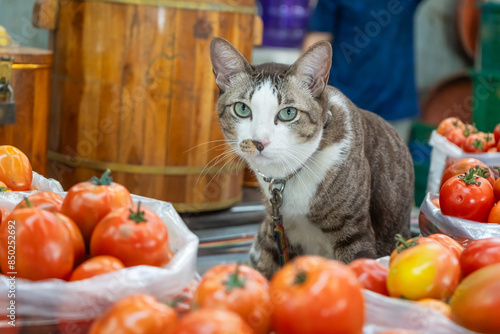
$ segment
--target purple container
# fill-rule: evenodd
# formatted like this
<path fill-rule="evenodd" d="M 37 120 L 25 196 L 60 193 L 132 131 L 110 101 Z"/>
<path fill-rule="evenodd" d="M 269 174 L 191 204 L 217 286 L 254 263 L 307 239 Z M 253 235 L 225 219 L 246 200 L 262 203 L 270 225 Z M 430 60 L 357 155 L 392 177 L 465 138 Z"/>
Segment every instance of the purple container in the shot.
<path fill-rule="evenodd" d="M 300 47 L 305 35 L 307 27 L 309 15 L 309 0 L 261 0 L 262 12 L 262 17 L 264 26 L 263 33 L 263 46 L 287 47 L 296 48 Z"/>

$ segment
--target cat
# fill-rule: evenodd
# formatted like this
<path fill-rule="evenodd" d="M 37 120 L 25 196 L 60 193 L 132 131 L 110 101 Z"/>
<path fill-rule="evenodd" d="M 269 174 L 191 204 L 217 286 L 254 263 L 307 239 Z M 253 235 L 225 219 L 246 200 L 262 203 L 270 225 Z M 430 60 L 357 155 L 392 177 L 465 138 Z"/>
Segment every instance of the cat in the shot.
<path fill-rule="evenodd" d="M 235 152 L 244 159 L 256 174 L 266 200 L 267 214 L 254 240 L 250 254 L 250 264 L 269 279 L 280 267 L 280 259 L 273 231 L 272 208 L 269 203 L 271 196 L 266 178 L 289 178 L 282 193 L 283 203 L 280 209 L 290 258 L 304 254 L 317 255 L 348 263 L 358 258 L 375 258 L 387 255 L 395 248 L 395 235 L 399 233 L 406 238 L 410 237 L 410 217 L 413 200 L 414 184 L 413 162 L 407 146 L 391 125 L 374 113 L 360 109 L 337 89 L 327 84 L 332 56 L 331 44 L 325 41 L 318 42 L 309 48 L 291 65 L 268 63 L 252 66 L 236 48 L 224 39 L 215 36 L 210 43 L 210 55 L 216 83 L 219 88 L 217 107 L 219 122 L 225 138 Z"/>

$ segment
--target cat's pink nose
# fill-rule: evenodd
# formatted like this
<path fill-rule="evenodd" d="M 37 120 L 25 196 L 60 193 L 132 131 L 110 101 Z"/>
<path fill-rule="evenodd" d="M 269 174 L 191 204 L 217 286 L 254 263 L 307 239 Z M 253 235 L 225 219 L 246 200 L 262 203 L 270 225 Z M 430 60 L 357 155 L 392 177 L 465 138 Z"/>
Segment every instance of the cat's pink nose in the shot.
<path fill-rule="evenodd" d="M 252 142 L 255 146 L 259 152 L 262 152 L 265 147 L 265 146 L 269 143 L 265 142 L 264 143 L 259 141 L 253 140 L 252 141 Z"/>

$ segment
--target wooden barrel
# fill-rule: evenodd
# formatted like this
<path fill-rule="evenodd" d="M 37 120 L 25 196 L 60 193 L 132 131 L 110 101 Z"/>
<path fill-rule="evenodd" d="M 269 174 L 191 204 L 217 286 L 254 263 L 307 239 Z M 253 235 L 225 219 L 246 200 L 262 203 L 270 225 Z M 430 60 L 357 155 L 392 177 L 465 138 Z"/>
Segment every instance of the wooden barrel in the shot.
<path fill-rule="evenodd" d="M 13 58 L 11 77 L 11 85 L 14 93 L 15 111 L 15 124 L 0 124 L 0 144 L 14 145 L 27 155 L 31 163 L 33 170 L 43 175 L 47 173 L 47 162 L 49 119 L 52 55 L 52 51 L 35 48 L 23 47 L 0 47 L 0 57 L 6 57 Z"/>
<path fill-rule="evenodd" d="M 209 55 L 209 44 L 212 37 L 219 36 L 230 41 L 250 60 L 253 43 L 253 23 L 256 10 L 254 0 L 67 0 L 59 3 L 53 39 L 54 49 L 53 96 L 49 164 L 50 175 L 60 181 L 66 188 L 110 168 L 115 181 L 125 185 L 132 193 L 172 202 L 179 212 L 194 212 L 229 208 L 241 199 L 244 167 L 228 149 L 221 132 L 215 107 L 218 95 Z"/>
<path fill-rule="evenodd" d="M 426 123 L 432 125 L 437 125 L 442 120 L 449 117 L 456 117 L 467 123 L 472 123 L 473 97 L 473 92 L 472 79 L 470 75 L 466 73 L 457 73 L 437 83 L 422 100 L 422 113 L 421 120 Z"/>

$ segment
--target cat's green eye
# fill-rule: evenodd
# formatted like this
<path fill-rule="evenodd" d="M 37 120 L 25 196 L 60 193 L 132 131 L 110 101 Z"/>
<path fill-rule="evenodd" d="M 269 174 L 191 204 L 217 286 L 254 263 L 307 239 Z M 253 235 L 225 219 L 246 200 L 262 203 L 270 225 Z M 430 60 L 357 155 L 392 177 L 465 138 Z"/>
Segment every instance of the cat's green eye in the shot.
<path fill-rule="evenodd" d="M 246 105 L 242 103 L 239 102 L 234 105 L 234 110 L 237 116 L 244 118 L 250 117 L 251 115 L 251 109 Z"/>
<path fill-rule="evenodd" d="M 297 111 L 296 109 L 291 107 L 287 107 L 279 111 L 278 116 L 279 119 L 283 121 L 289 121 L 293 120 L 296 116 L 297 115 Z"/>

